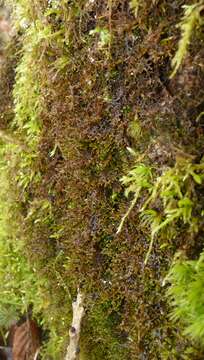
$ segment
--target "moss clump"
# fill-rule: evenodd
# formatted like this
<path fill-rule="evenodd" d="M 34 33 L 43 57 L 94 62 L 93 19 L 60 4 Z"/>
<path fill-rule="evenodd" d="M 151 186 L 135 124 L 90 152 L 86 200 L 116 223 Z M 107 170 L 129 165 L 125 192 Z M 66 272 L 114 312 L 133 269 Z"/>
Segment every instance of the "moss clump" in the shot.
<path fill-rule="evenodd" d="M 146 201 L 152 187 L 154 176 L 159 176 L 165 167 L 174 168 L 177 152 L 190 154 L 196 159 L 189 163 L 192 167 L 200 162 L 204 136 L 201 119 L 203 90 L 202 91 L 203 71 L 201 65 L 202 54 L 200 37 L 183 63 L 183 67 L 173 79 L 169 79 L 171 60 L 176 48 L 177 40 L 176 24 L 181 20 L 183 1 L 178 1 L 176 7 L 168 1 L 157 2 L 101 1 L 97 0 L 93 2 L 77 1 L 73 3 L 37 1 L 35 6 L 29 1 L 19 0 L 16 4 L 17 23 L 27 22 L 21 29 L 22 53 L 17 68 L 16 84 L 14 88 L 15 110 L 14 128 L 17 135 L 27 145 L 16 165 L 16 181 L 23 218 L 23 236 L 26 255 L 39 276 L 46 280 L 46 285 L 42 286 L 42 294 L 46 294 L 47 302 L 42 311 L 44 324 L 50 328 L 51 336 L 44 358 L 50 353 L 56 359 L 61 359 L 67 343 L 67 332 L 71 316 L 71 302 L 79 285 L 86 295 L 86 314 L 83 320 L 81 341 L 84 359 L 131 359 L 181 359 L 180 354 L 189 352 L 189 346 L 194 346 L 193 359 L 198 359 L 200 350 L 183 338 L 168 315 L 169 308 L 165 298 L 165 289 L 161 285 L 177 248 L 185 248 L 190 253 L 196 254 L 200 245 L 192 233 L 186 238 L 187 229 L 184 225 L 172 245 L 169 241 L 169 234 L 165 230 L 155 243 L 145 267 L 144 259 L 149 247 L 148 237 L 150 232 L 138 216 L 138 207 Z M 155 171 L 156 175 L 149 176 L 148 182 L 141 184 L 139 203 L 132 210 L 123 225 L 122 231 L 116 235 L 118 226 L 129 205 L 129 201 L 125 198 L 123 186 L 119 180 L 135 162 L 127 148 L 133 149 L 139 161 Z M 196 194 L 202 194 L 202 185 L 195 180 L 201 174 L 195 170 L 194 178 L 190 175 L 187 182 L 193 185 L 190 201 L 196 202 Z M 139 5 L 136 19 L 132 11 Z M 185 185 L 179 183 L 184 197 Z M 163 198 L 160 191 L 160 211 Z M 172 200 L 179 201 L 176 194 Z M 151 203 L 157 206 L 155 198 Z M 163 214 L 163 222 L 168 214 Z"/>

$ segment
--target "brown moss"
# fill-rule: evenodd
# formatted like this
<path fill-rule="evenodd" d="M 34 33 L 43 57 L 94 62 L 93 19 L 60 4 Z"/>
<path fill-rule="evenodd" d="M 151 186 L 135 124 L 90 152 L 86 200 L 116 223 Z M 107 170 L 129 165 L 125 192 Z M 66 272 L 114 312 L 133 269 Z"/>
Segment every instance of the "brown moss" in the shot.
<path fill-rule="evenodd" d="M 134 210 L 120 235 L 116 235 L 117 227 L 128 206 L 119 179 L 132 162 L 125 147 L 135 147 L 153 166 L 173 164 L 176 146 L 199 157 L 202 151 L 203 133 L 201 118 L 197 123 L 195 119 L 203 109 L 203 73 L 201 65 L 202 52 L 199 41 L 187 58 L 183 68 L 173 80 L 169 80 L 171 58 L 174 53 L 177 36 L 176 25 L 181 17 L 183 1 L 171 2 L 163 0 L 154 4 L 150 1 L 142 2 L 137 20 L 131 12 L 128 1 L 112 1 L 111 14 L 108 10 L 108 2 L 95 1 L 86 6 L 82 2 L 80 11 L 70 21 L 71 43 L 66 49 L 70 63 L 60 72 L 52 69 L 51 51 L 53 60 L 58 56 L 57 47 L 47 48 L 44 53 L 42 72 L 44 79 L 41 89 L 44 107 L 41 116 L 43 129 L 39 145 L 39 155 L 34 167 L 41 172 L 42 181 L 30 188 L 29 198 L 38 201 L 48 198 L 52 209 L 52 217 L 47 221 L 36 224 L 29 220 L 25 222 L 27 237 L 27 251 L 31 261 L 37 264 L 38 270 L 47 276 L 51 290 L 55 295 L 57 278 L 56 273 L 52 273 L 52 261 L 61 254 L 58 272 L 73 295 L 77 284 L 82 286 L 87 295 L 87 313 L 84 319 L 82 342 L 89 359 L 113 359 L 117 350 L 117 359 L 180 359 L 180 355 L 189 345 L 170 321 L 162 281 L 177 247 L 184 246 L 187 239 L 177 239 L 173 248 L 161 250 L 159 242 L 154 248 L 148 265 L 144 268 L 144 258 L 148 248 L 147 236 L 141 229 Z M 90 37 L 89 32 L 96 27 L 108 29 L 111 35 L 111 43 L 103 48 L 98 47 L 98 34 Z M 127 128 L 136 115 L 143 134 L 139 141 L 131 136 Z M 56 30 L 61 19 L 52 17 L 49 21 Z M 199 359 L 195 348 L 193 359 Z M 62 296 L 54 300 L 61 304 Z M 30 200 L 24 205 L 29 209 Z M 63 286 L 59 287 L 64 295 Z"/>
<path fill-rule="evenodd" d="M 0 91 L 1 95 L 0 110 L 0 120 L 1 124 L 0 126 L 2 130 L 7 129 L 10 125 L 14 115 L 13 110 L 13 105 L 12 92 L 15 79 L 15 67 L 18 61 L 18 53 L 20 45 L 19 44 L 18 37 L 13 37 L 10 41 L 6 48 L 3 49 L 0 64 Z"/>

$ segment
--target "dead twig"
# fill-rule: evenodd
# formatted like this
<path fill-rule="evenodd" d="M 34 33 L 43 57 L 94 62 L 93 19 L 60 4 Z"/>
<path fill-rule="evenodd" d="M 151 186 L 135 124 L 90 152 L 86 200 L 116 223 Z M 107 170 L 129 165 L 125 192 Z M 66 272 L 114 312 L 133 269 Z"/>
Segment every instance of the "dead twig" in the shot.
<path fill-rule="evenodd" d="M 77 297 L 75 302 L 72 303 L 73 315 L 72 324 L 69 331 L 70 341 L 68 346 L 66 355 L 65 360 L 77 360 L 80 351 L 79 346 L 79 342 L 81 326 L 81 322 L 84 314 L 84 308 L 83 306 L 84 296 L 79 290 L 77 296 Z"/>

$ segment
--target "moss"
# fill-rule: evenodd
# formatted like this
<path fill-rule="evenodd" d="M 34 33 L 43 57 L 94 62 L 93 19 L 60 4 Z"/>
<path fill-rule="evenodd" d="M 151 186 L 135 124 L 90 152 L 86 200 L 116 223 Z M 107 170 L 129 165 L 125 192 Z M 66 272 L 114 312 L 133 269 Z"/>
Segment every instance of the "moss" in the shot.
<path fill-rule="evenodd" d="M 4 130 L 10 127 L 12 119 L 14 114 L 12 94 L 12 90 L 15 77 L 15 66 L 18 61 L 20 44 L 19 45 L 19 40 L 16 36 L 14 39 L 10 40 L 10 42 L 6 49 L 4 49 L 0 70 L 1 82 L 0 86 L 1 96 L 0 110 L 1 114 L 1 130 Z"/>
<path fill-rule="evenodd" d="M 82 333 L 82 352 L 85 359 L 112 359 L 110 358 L 120 359 L 129 358 L 129 353 L 127 341 L 127 334 L 121 331 L 117 330 L 118 325 L 121 321 L 120 316 L 117 311 L 113 311 L 111 302 L 108 300 L 101 303 L 97 300 L 97 294 L 93 294 L 92 296 L 95 297 L 95 302 L 94 306 L 91 306 L 91 310 L 88 318 L 84 321 Z"/>
<path fill-rule="evenodd" d="M 18 65 L 14 95 L 16 100 L 16 111 L 15 131 L 28 146 L 16 165 L 16 182 L 24 220 L 22 226 L 26 255 L 39 276 L 47 281 L 41 290 L 48 300 L 42 313 L 44 325 L 50 328 L 51 337 L 46 351 L 56 359 L 61 358 L 66 346 L 71 314 L 71 299 L 75 296 L 77 287 L 81 286 L 86 294 L 86 314 L 83 321 L 81 341 L 84 359 L 178 359 L 190 346 L 194 346 L 194 354 L 190 357 L 197 360 L 200 349 L 190 343 L 178 332 L 168 315 L 169 309 L 162 284 L 176 249 L 186 247 L 189 252 L 198 252 L 195 238 L 186 237 L 186 227 L 182 228 L 173 245 L 169 246 L 168 233 L 163 234 L 154 245 L 145 268 L 144 259 L 149 247 L 149 230 L 142 225 L 136 207 L 130 214 L 120 234 L 115 234 L 129 203 L 123 194 L 124 190 L 119 180 L 134 163 L 134 159 L 127 148 L 131 148 L 141 161 L 155 170 L 158 176 L 162 168 L 174 166 L 176 151 L 192 154 L 199 163 L 202 151 L 203 137 L 202 123 L 195 120 L 202 111 L 203 83 L 201 40 L 200 38 L 184 61 L 182 69 L 173 79 L 169 79 L 171 59 L 177 45 L 177 31 L 175 26 L 180 20 L 183 1 L 178 1 L 176 9 L 171 2 L 163 0 L 157 4 L 151 1 L 140 1 L 136 19 L 131 9 L 129 1 L 81 1 L 56 4 L 38 0 L 34 8 L 31 1 L 20 0 L 19 4 L 23 7 L 23 19 L 27 21 L 27 28 L 23 30 L 21 59 Z M 145 192 L 141 195 L 140 202 L 144 201 Z M 22 20 L 21 12 L 17 19 Z M 197 193 L 202 194 L 200 187 Z"/>

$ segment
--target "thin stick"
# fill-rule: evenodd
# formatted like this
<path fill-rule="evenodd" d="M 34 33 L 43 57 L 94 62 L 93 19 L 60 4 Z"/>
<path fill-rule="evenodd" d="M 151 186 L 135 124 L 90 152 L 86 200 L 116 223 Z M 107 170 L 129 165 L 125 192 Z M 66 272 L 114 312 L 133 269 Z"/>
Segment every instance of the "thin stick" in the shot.
<path fill-rule="evenodd" d="M 69 331 L 70 341 L 68 346 L 66 355 L 65 360 L 77 360 L 79 352 L 80 352 L 79 345 L 80 332 L 81 328 L 81 323 L 84 313 L 84 309 L 83 305 L 84 295 L 80 293 L 79 289 L 78 291 L 77 298 L 75 302 L 72 303 L 73 315 L 72 324 Z"/>

